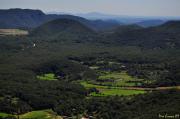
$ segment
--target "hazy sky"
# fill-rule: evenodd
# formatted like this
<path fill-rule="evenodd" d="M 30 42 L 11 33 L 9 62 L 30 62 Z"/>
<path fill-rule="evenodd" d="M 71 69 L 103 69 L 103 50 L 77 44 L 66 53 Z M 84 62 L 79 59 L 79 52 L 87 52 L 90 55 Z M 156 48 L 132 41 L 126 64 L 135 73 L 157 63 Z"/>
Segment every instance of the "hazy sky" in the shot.
<path fill-rule="evenodd" d="M 79 13 L 98 12 L 111 14 L 122 15 L 146 16 L 180 16 L 180 0 L 0 0 L 0 9 L 15 8 L 23 8 L 40 9 L 46 12 L 56 11 L 57 12 Z"/>

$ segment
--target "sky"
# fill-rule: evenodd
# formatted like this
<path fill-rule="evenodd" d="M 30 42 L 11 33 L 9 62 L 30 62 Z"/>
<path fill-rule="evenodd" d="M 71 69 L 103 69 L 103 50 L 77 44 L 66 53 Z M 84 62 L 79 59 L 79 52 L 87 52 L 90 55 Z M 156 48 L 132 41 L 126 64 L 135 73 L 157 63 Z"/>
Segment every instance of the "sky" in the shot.
<path fill-rule="evenodd" d="M 47 13 L 48 12 L 54 12 L 73 13 L 82 13 L 97 12 L 109 14 L 118 15 L 140 16 L 180 16 L 180 0 L 0 0 L 0 9 L 17 8 L 39 9 Z"/>

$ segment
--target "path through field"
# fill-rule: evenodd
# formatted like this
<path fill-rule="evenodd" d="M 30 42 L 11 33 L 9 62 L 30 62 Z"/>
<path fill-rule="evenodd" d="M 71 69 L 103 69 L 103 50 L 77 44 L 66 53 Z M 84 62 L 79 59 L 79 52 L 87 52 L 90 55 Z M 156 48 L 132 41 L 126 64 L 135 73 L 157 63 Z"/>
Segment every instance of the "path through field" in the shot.
<path fill-rule="evenodd" d="M 160 87 L 152 88 L 148 88 L 134 87 L 121 87 L 122 89 L 133 90 L 144 90 L 149 91 L 162 90 L 176 89 L 180 90 L 180 86 L 171 86 L 167 87 Z"/>

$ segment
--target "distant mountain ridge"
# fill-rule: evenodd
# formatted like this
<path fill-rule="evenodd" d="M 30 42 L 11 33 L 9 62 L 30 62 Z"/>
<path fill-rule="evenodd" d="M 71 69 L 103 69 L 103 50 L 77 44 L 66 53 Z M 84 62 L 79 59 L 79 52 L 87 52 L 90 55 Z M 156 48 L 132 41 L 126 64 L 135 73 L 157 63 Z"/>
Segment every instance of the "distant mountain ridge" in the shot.
<path fill-rule="evenodd" d="M 0 10 L 0 28 L 22 28 L 29 29 L 37 27 L 43 24 L 52 20 L 63 18 L 66 18 L 76 20 L 82 23 L 92 29 L 97 31 L 106 30 L 118 27 L 118 26 L 123 25 L 136 24 L 144 27 L 155 26 L 163 24 L 166 20 L 152 19 L 149 18 L 149 19 L 141 17 L 123 16 L 109 15 L 97 13 L 81 14 L 70 15 L 68 14 L 46 14 L 40 10 L 26 9 L 21 9 L 18 8 L 14 9 L 8 9 Z"/>
<path fill-rule="evenodd" d="M 8 10 L 0 10 L 0 27 L 3 28 L 16 28 L 21 27 L 19 28 L 27 27 L 27 28 L 31 27 L 35 27 L 49 20 L 50 20 L 50 19 L 46 17 L 46 16 L 42 11 L 38 10 L 21 9 L 10 9 Z"/>
<path fill-rule="evenodd" d="M 121 30 L 117 29 L 116 28 L 114 32 L 108 36 L 106 36 L 107 42 L 109 39 L 109 42 L 114 42 L 118 44 L 123 45 L 140 46 L 146 48 L 179 48 L 180 46 L 180 21 L 170 21 L 158 26 L 154 27 L 130 30 L 126 30 L 123 32 L 118 32 Z"/>
<path fill-rule="evenodd" d="M 47 38 L 53 38 L 49 40 L 54 40 L 54 39 L 67 42 L 68 41 L 72 42 L 76 41 L 81 42 L 97 42 L 102 43 L 119 45 L 126 46 L 138 46 L 144 48 L 151 49 L 172 48 L 179 48 L 180 46 L 180 21 L 170 21 L 163 24 L 159 26 L 146 28 L 141 27 L 137 25 L 126 25 L 103 32 L 102 34 L 98 34 L 82 23 L 76 20 L 68 19 L 57 19 L 52 21 L 51 21 L 40 26 L 35 29 L 30 35 L 39 37 L 40 36 Z"/>
<path fill-rule="evenodd" d="M 40 25 L 49 21 L 57 19 L 66 18 L 76 20 L 83 23 L 84 24 L 93 29 L 96 30 L 106 29 L 118 26 L 119 24 L 120 23 L 105 21 L 100 20 L 96 21 L 91 21 L 81 17 L 70 15 L 56 15 L 54 14 L 48 15 L 39 10 L 25 9 L 17 9 L 19 8 L 15 9 L 0 10 L 0 28 L 34 28 L 40 26 Z"/>
<path fill-rule="evenodd" d="M 138 25 L 144 27 L 149 27 L 161 25 L 165 23 L 167 21 L 163 20 L 147 20 L 143 21 L 136 23 Z"/>
<path fill-rule="evenodd" d="M 135 16 L 121 15 L 117 15 L 107 14 L 95 12 L 91 12 L 89 13 L 79 14 L 75 14 L 75 15 L 85 18 L 93 20 L 99 19 L 106 20 L 110 20 L 112 19 L 120 23 L 125 25 L 126 23 L 126 25 L 135 24 L 139 25 L 143 27 L 148 27 L 157 26 L 162 24 L 168 21 L 175 20 L 180 20 L 180 17 L 158 17 L 148 16 L 150 17 L 146 16 Z"/>

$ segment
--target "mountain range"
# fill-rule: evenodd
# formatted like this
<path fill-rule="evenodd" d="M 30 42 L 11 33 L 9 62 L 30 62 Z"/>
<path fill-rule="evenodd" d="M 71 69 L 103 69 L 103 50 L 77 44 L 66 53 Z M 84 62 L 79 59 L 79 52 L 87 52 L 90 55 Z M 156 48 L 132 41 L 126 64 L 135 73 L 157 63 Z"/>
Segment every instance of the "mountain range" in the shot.
<path fill-rule="evenodd" d="M 95 19 L 110 20 L 112 19 L 122 24 L 126 24 L 127 25 L 132 24 L 136 24 L 143 27 L 150 27 L 160 25 L 168 21 L 175 20 L 180 20 L 180 17 L 162 17 L 148 16 L 150 17 L 144 16 L 136 16 L 120 15 L 114 15 L 101 13 L 95 12 L 90 12 L 92 13 L 76 14 L 76 15 L 84 18 L 93 20 Z"/>
<path fill-rule="evenodd" d="M 79 21 L 65 18 L 63 19 L 59 19 L 53 20 L 42 25 L 34 29 L 30 34 L 30 36 L 43 37 L 47 38 L 56 39 L 57 41 L 61 40 L 68 41 L 77 41 L 84 42 L 84 41 L 88 42 L 92 42 L 118 45 L 123 46 L 139 46 L 145 48 L 151 49 L 158 48 L 158 49 L 165 48 L 178 48 L 180 45 L 179 36 L 180 38 L 180 21 L 170 21 L 163 24 L 159 26 L 144 28 L 137 25 L 123 25 L 113 29 L 108 30 L 104 32 L 99 33 L 90 28 Z"/>
<path fill-rule="evenodd" d="M 21 9 L 10 9 L 8 10 L 0 10 L 0 28 L 26 28 L 31 29 L 30 36 L 44 36 L 48 37 L 52 36 L 54 38 L 76 39 L 95 39 L 98 43 L 98 41 L 105 42 L 114 43 L 122 45 L 131 45 L 154 48 L 160 48 L 167 47 L 172 48 L 180 46 L 179 40 L 178 40 L 180 32 L 180 21 L 171 21 L 167 22 L 159 20 L 152 20 L 139 22 L 139 24 L 135 24 L 125 25 L 120 23 L 115 20 L 89 20 L 78 16 L 68 15 L 58 15 L 52 14 L 48 15 L 39 10 Z M 102 34 L 97 36 L 95 35 L 97 31 L 102 31 L 106 31 Z M 153 27 L 148 27 L 150 26 L 155 26 Z M 147 27 L 149 28 L 143 28 Z"/>
<path fill-rule="evenodd" d="M 98 31 L 99 30 L 105 30 L 115 28 L 121 25 L 137 24 L 138 25 L 143 27 L 147 27 L 160 25 L 164 23 L 170 19 L 164 18 L 160 18 L 142 17 L 124 16 L 112 15 L 97 13 L 80 14 L 76 14 L 72 15 L 73 14 L 68 14 L 62 13 L 58 14 L 58 12 L 51 12 L 51 14 L 46 14 L 40 10 L 26 9 L 22 9 L 17 8 L 13 9 L 4 9 L 0 10 L 0 28 L 20 28 L 31 29 L 39 26 L 42 24 L 52 20 L 59 19 L 67 18 L 79 21 L 84 24 L 90 28 Z M 177 20 L 179 18 L 173 18 Z"/>
<path fill-rule="evenodd" d="M 114 42 L 121 45 L 130 45 L 143 47 L 148 48 L 160 48 L 158 49 L 165 48 L 179 48 L 180 44 L 180 39 L 179 41 L 180 33 L 180 21 L 170 21 L 158 26 L 146 28 L 140 28 L 132 26 L 130 27 L 126 26 L 123 31 L 121 27 L 120 27 L 114 31 L 110 34 L 106 36 L 107 41 L 110 39 L 109 43 L 114 41 Z"/>
<path fill-rule="evenodd" d="M 120 25 L 119 23 L 111 21 L 95 20 L 88 20 L 84 18 L 76 16 L 70 15 L 58 15 L 54 14 L 48 15 L 39 10 L 23 9 L 8 9 L 6 10 L 0 10 L 0 28 L 27 28 L 25 29 L 34 28 L 39 26 L 42 24 L 52 20 L 58 19 L 62 19 L 66 18 L 76 20 L 81 22 L 82 23 L 95 30 L 107 29 L 110 28 Z"/>

